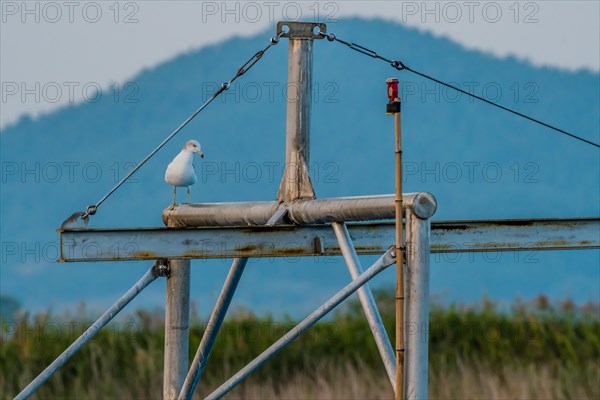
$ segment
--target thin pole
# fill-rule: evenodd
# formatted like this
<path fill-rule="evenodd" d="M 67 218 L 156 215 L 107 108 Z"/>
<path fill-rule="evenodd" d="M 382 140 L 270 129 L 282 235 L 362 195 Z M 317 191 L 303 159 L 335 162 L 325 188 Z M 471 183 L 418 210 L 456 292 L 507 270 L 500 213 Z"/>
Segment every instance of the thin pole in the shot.
<path fill-rule="evenodd" d="M 404 339 L 403 334 L 404 312 L 404 285 L 403 254 L 402 237 L 403 233 L 402 216 L 403 203 L 402 198 L 402 156 L 401 133 L 401 125 L 400 112 L 395 114 L 396 170 L 396 198 L 395 202 L 396 206 L 396 251 L 397 255 L 396 260 L 396 392 L 396 400 L 404 400 L 403 382 L 404 356 Z"/>
<path fill-rule="evenodd" d="M 282 337 L 218 388 L 206 397 L 205 400 L 213 400 L 222 398 L 224 396 L 248 376 L 308 329 L 363 285 L 394 262 L 395 253 L 394 249 L 390 249 L 356 279 L 347 285 L 301 322 Z"/>
<path fill-rule="evenodd" d="M 191 365 L 189 371 L 178 399 L 181 400 L 191 400 L 207 362 L 216 338 L 228 309 L 247 262 L 248 258 L 236 258 L 233 262 L 220 294 L 218 298 L 199 346 Z"/>
<path fill-rule="evenodd" d="M 189 317 L 190 295 L 190 260 L 169 260 L 170 274 L 167 280 L 166 289 L 165 326 L 165 336 L 163 390 L 163 399 L 168 400 L 175 400 L 182 387 L 187 375 L 189 342 Z"/>
<path fill-rule="evenodd" d="M 404 322 L 404 274 L 403 245 L 402 241 L 403 233 L 403 229 L 402 212 L 403 208 L 402 185 L 402 151 L 401 122 L 400 101 L 397 90 L 398 79 L 388 80 L 388 94 L 393 101 L 395 108 L 393 111 L 395 126 L 395 184 L 396 188 L 395 199 L 396 245 L 396 345 L 396 391 L 395 389 L 396 400 L 404 400 L 404 353 L 405 355 L 403 326 Z"/>
<path fill-rule="evenodd" d="M 79 337 L 57 358 L 21 392 L 14 399 L 19 400 L 27 399 L 59 369 L 78 351 L 90 340 L 108 323 L 135 297 L 146 287 L 159 276 L 154 267 L 145 273 L 141 279 L 131 288 L 115 303 Z"/>
<path fill-rule="evenodd" d="M 395 391 L 395 363 L 394 350 L 387 334 L 377 307 L 375 300 L 368 284 L 366 284 L 358 289 L 359 299 L 370 327 L 390 381 Z M 347 266 L 351 275 L 352 279 L 356 279 L 363 271 L 349 233 L 345 223 L 333 222 L 332 225 Z"/>

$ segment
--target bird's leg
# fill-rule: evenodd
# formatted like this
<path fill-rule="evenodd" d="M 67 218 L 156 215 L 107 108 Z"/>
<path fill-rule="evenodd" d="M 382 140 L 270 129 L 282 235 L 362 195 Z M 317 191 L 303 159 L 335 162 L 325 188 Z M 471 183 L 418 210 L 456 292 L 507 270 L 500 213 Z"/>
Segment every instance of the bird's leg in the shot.
<path fill-rule="evenodd" d="M 190 188 L 188 185 L 187 190 L 188 200 L 188 204 L 191 204 L 190 199 Z"/>
<path fill-rule="evenodd" d="M 171 210 L 174 209 L 176 204 L 176 186 L 174 186 L 174 197 L 172 205 L 168 208 Z"/>

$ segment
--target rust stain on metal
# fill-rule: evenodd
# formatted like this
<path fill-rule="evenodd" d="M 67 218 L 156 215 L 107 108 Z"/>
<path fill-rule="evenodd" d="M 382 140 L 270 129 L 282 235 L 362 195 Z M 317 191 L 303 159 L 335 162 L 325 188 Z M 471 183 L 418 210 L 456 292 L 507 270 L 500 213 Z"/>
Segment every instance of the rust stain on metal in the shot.
<path fill-rule="evenodd" d="M 571 243 L 567 241 L 563 240 L 555 240 L 551 241 L 541 241 L 535 242 L 533 247 L 542 247 L 540 248 L 547 247 L 567 247 L 572 244 Z"/>
<path fill-rule="evenodd" d="M 431 246 L 431 250 L 439 250 L 437 251 L 444 250 L 456 250 L 456 246 L 455 246 L 452 244 L 436 244 L 432 243 Z"/>
<path fill-rule="evenodd" d="M 142 259 L 150 259 L 161 258 L 158 253 L 156 253 L 148 251 L 138 251 L 140 252 L 135 252 L 131 255 L 133 258 Z M 119 259 L 119 257 L 115 257 L 115 259 Z"/>
<path fill-rule="evenodd" d="M 528 220 L 500 220 L 496 221 L 492 221 L 493 226 L 494 225 L 507 226 L 532 226 L 534 225 L 534 221 Z"/>
<path fill-rule="evenodd" d="M 244 227 L 243 233 L 250 233 L 248 234 L 257 233 L 281 233 L 282 231 L 289 232 L 296 232 L 300 230 L 301 226 L 291 225 L 280 226 L 275 225 L 271 226 L 260 226 L 252 226 Z"/>
<path fill-rule="evenodd" d="M 467 230 L 472 229 L 472 226 L 466 225 L 444 225 L 440 226 L 432 226 L 432 229 L 447 230 Z"/>
<path fill-rule="evenodd" d="M 554 240 L 552 241 L 541 241 L 535 242 L 533 248 L 538 247 L 542 248 L 546 247 L 561 248 L 566 248 L 582 246 L 593 246 L 595 242 L 587 240 L 582 240 L 577 242 L 573 242 L 565 240 Z"/>
<path fill-rule="evenodd" d="M 258 249 L 258 247 L 256 245 L 250 244 L 242 247 L 240 247 L 235 249 L 235 251 L 246 252 L 250 252 Z"/>
<path fill-rule="evenodd" d="M 356 246 L 355 248 L 357 252 L 380 252 L 388 248 L 384 246 Z M 340 252 L 339 248 L 338 250 L 337 248 L 337 252 Z"/>
<path fill-rule="evenodd" d="M 278 254 L 287 255 L 296 255 L 309 254 L 313 254 L 311 251 L 307 252 L 305 249 L 301 248 L 285 248 L 281 249 L 273 249 L 273 252 Z"/>
<path fill-rule="evenodd" d="M 274 257 L 297 256 L 308 256 L 318 254 L 313 251 L 308 251 L 303 248 L 276 248 L 268 247 L 268 248 L 252 245 L 242 247 L 233 249 L 218 254 L 208 251 L 203 251 L 191 250 L 184 253 L 179 258 L 219 258 L 235 256 L 238 257 L 242 256 L 263 257 Z"/>
<path fill-rule="evenodd" d="M 220 257 L 214 255 L 211 257 L 211 252 L 193 250 L 191 251 L 187 251 L 182 254 L 182 258 L 200 258 L 198 259 L 206 258 L 218 258 Z"/>

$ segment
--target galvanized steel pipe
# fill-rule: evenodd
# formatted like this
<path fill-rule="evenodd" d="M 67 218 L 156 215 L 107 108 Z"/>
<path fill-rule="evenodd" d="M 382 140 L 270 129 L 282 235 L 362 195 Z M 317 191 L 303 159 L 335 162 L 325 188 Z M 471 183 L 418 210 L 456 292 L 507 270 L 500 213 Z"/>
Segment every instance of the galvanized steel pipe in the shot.
<path fill-rule="evenodd" d="M 178 397 L 179 400 L 191 400 L 195 390 L 208 360 L 213 346 L 223 321 L 232 299 L 247 262 L 248 258 L 236 258 L 233 262 L 218 299 L 213 310 L 197 351 L 193 360 L 181 391 Z"/>
<path fill-rule="evenodd" d="M 395 219 L 395 200 L 394 195 L 376 195 L 370 196 L 345 197 L 308 200 L 300 200 L 288 205 L 288 222 L 303 225 L 334 222 L 365 221 Z M 167 226 L 176 227 L 235 226 L 265 225 L 278 209 L 279 203 L 274 201 L 257 202 L 215 203 L 181 205 L 163 211 L 163 220 Z M 409 209 L 418 217 L 424 219 L 430 218 L 435 212 L 437 207 L 436 199 L 432 194 L 424 192 L 404 194 L 403 199 L 404 210 Z"/>
<path fill-rule="evenodd" d="M 169 260 L 170 274 L 167 280 L 166 289 L 165 316 L 164 370 L 163 381 L 163 400 L 176 400 L 187 375 L 188 365 L 189 337 L 190 291 L 190 259 L 184 260 Z"/>
<path fill-rule="evenodd" d="M 429 326 L 429 287 L 430 265 L 429 259 L 430 249 L 430 221 L 417 218 L 410 212 L 408 212 L 406 222 L 407 229 L 406 236 L 406 280 L 405 292 L 407 299 L 405 307 L 404 337 L 406 341 L 404 386 L 406 390 L 405 396 L 407 400 L 428 399 L 428 348 Z"/>
<path fill-rule="evenodd" d="M 320 223 L 375 220 L 390 219 L 395 219 L 395 199 L 393 195 L 378 195 L 376 196 L 361 196 L 310 200 L 293 203 L 289 207 L 289 217 L 295 224 L 316 224 Z M 415 193 L 403 195 L 406 207 L 414 209 L 416 214 L 424 218 L 428 218 L 435 212 L 437 205 L 435 198 L 430 193 Z"/>
<path fill-rule="evenodd" d="M 193 204 L 188 204 L 178 205 L 172 209 L 167 208 L 163 212 L 163 220 L 166 226 L 173 227 L 221 226 L 242 226 L 265 225 L 271 217 L 278 210 L 279 203 L 275 201 L 263 201 L 259 202 L 236 202 Z"/>
<path fill-rule="evenodd" d="M 313 56 L 313 40 L 315 36 L 312 28 L 321 24 L 298 22 L 287 22 L 288 32 L 283 36 L 289 38 L 288 59 L 287 108 L 286 113 L 286 162 L 284 172 L 276 200 L 282 201 L 287 204 L 298 199 L 311 199 L 316 197 L 310 179 L 308 170 L 311 116 Z M 278 25 L 278 30 L 283 29 L 283 25 Z"/>

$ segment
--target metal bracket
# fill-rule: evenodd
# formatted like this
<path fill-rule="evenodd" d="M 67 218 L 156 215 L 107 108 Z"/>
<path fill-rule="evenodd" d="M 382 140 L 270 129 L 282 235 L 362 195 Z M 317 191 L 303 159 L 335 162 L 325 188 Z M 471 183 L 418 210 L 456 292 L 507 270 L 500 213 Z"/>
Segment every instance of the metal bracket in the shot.
<path fill-rule="evenodd" d="M 319 236 L 315 236 L 313 240 L 314 245 L 314 249 L 315 253 L 320 255 L 324 254 L 324 251 L 323 244 L 320 237 Z"/>
<path fill-rule="evenodd" d="M 322 39 L 326 37 L 322 32 L 326 32 L 326 24 L 315 22 L 303 22 L 281 21 L 277 23 L 277 35 L 282 34 L 282 37 L 297 39 Z"/>
<path fill-rule="evenodd" d="M 152 268 L 153 274 L 157 277 L 164 277 L 169 278 L 170 276 L 170 272 L 169 261 L 166 259 L 160 259 L 155 262 L 155 263 Z"/>
<path fill-rule="evenodd" d="M 403 245 L 399 248 L 402 254 L 402 263 L 405 267 L 407 265 L 407 261 L 406 263 L 407 257 L 407 246 L 404 242 Z M 394 256 L 397 252 L 398 248 L 395 246 L 390 246 L 394 248 Z"/>
<path fill-rule="evenodd" d="M 267 222 L 266 225 L 268 226 L 272 226 L 281 223 L 287 215 L 288 213 L 288 208 L 285 204 L 280 204 L 278 208 L 273 215 Z"/>
<path fill-rule="evenodd" d="M 390 245 L 387 250 L 388 251 L 389 251 L 391 257 L 395 262 L 396 256 L 396 246 L 392 245 Z"/>

